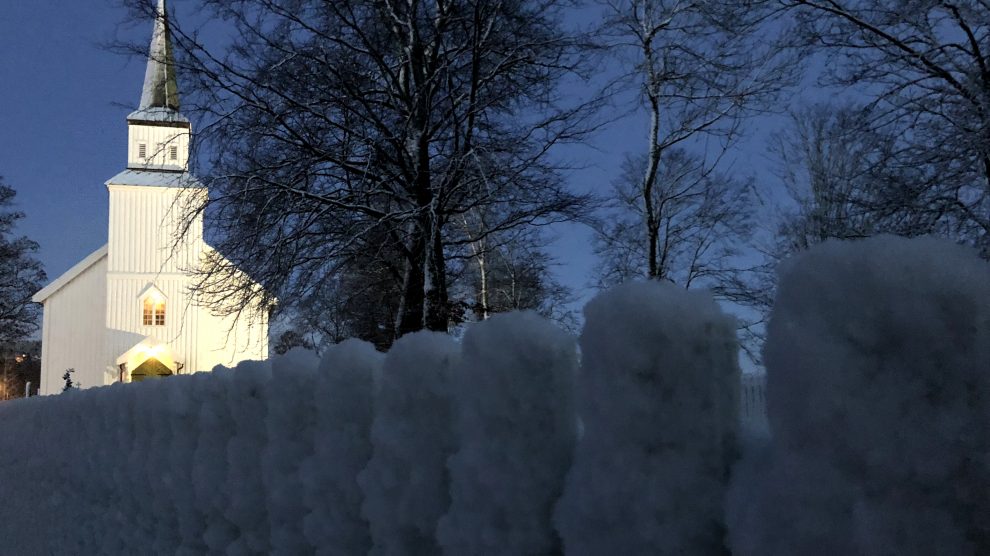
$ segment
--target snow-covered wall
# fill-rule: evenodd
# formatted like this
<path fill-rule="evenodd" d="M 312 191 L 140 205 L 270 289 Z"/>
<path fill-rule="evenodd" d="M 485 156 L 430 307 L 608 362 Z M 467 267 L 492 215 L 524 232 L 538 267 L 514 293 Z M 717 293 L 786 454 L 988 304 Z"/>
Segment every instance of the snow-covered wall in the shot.
<path fill-rule="evenodd" d="M 971 250 L 941 240 L 880 237 L 851 243 L 829 242 L 793 259 L 782 272 L 778 298 L 770 320 L 764 354 L 767 367 L 768 417 L 773 440 L 768 445 L 752 452 L 738 470 L 728 508 L 732 554 L 765 556 L 803 554 L 990 554 L 990 266 Z"/>
<path fill-rule="evenodd" d="M 742 383 L 754 391 L 741 396 L 732 320 L 708 296 L 657 283 L 626 285 L 598 296 L 586 309 L 586 325 L 579 342 L 532 314 L 503 315 L 471 327 L 460 342 L 436 333 L 409 334 L 384 355 L 363 342 L 345 341 L 318 358 L 304 350 L 223 370 L 0 403 L 0 554 L 486 554 L 725 554 L 727 542 L 733 554 L 990 554 L 990 425 L 990 267 L 968 250 L 938 241 L 881 238 L 847 244 L 826 244 L 792 261 L 784 275 L 766 350 L 770 437 L 740 434 L 739 404 L 758 397 L 759 381 Z M 729 474 L 741 445 L 750 449 Z"/>
<path fill-rule="evenodd" d="M 333 347 L 320 359 L 300 349 L 266 362 L 243 362 L 237 367 L 132 384 L 122 384 L 0 404 L 0 535 L 3 553 L 15 554 L 305 554 L 318 547 L 328 554 L 534 554 L 558 552 L 563 544 L 554 524 L 554 511 L 588 520 L 590 508 L 560 501 L 574 454 L 591 454 L 602 441 L 603 427 L 615 426 L 616 444 L 634 450 L 639 438 L 680 447 L 698 433 L 705 444 L 681 463 L 692 466 L 713 457 L 712 470 L 720 469 L 734 430 L 738 380 L 731 321 L 720 313 L 710 297 L 655 283 L 626 286 L 598 300 L 581 340 L 587 373 L 579 372 L 577 340 L 532 313 L 502 315 L 470 328 L 461 342 L 433 332 L 402 337 L 386 356 L 355 340 Z M 632 485 L 622 469 L 594 466 L 594 480 Z M 599 408 L 618 408 L 634 382 L 645 387 L 632 407 L 602 415 Z M 721 494 L 716 479 L 699 505 L 705 520 Z M 690 472 L 674 477 L 659 477 L 651 497 L 674 487 L 670 481 L 707 475 Z M 642 524 L 658 516 L 638 504 L 631 510 Z M 678 469 L 675 452 L 667 450 L 656 461 Z M 596 405 L 592 399 L 600 386 L 609 397 Z M 583 417 L 575 402 L 578 395 L 591 413 Z M 590 434 L 579 440 L 582 418 Z M 682 392 L 690 402 L 674 401 Z"/>

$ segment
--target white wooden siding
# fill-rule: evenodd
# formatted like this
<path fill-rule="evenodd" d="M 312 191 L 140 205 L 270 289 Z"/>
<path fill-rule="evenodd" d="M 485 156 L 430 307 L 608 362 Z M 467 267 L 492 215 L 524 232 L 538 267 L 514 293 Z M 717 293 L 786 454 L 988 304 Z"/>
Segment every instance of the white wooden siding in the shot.
<path fill-rule="evenodd" d="M 146 337 L 150 336 L 159 341 L 168 344 L 178 360 L 185 365 L 184 371 L 196 369 L 196 341 L 199 331 L 197 309 L 191 306 L 188 292 L 189 278 L 181 275 L 130 274 L 111 273 L 108 277 L 106 321 L 106 327 L 110 332 L 107 340 L 108 352 L 115 357 L 125 352 Z M 166 296 L 166 326 L 143 325 L 143 307 L 140 295 L 150 283 L 155 286 Z"/>
<path fill-rule="evenodd" d="M 181 229 L 184 215 L 202 190 L 196 189 L 110 185 L 109 240 L 109 272 L 114 273 L 122 272 L 135 273 L 178 273 L 198 266 L 202 249 L 202 217 L 197 217 L 188 231 L 187 240 L 177 249 L 173 249 L 174 240 Z"/>
<path fill-rule="evenodd" d="M 177 361 L 183 364 L 182 373 L 211 370 L 216 365 L 233 366 L 244 359 L 266 359 L 268 355 L 268 323 L 217 317 L 195 303 L 193 270 L 199 267 L 205 248 L 202 218 L 198 216 L 185 232 L 183 241 L 177 243 L 189 206 L 203 200 L 206 188 L 195 188 L 119 185 L 111 182 L 107 254 L 79 274 L 67 273 L 44 303 L 41 393 L 48 394 L 60 393 L 63 384 L 61 376 L 67 368 L 76 368 L 74 379 L 85 387 L 100 386 L 117 381 L 119 377 L 116 359 L 149 336 L 170 348 Z M 186 130 L 167 127 L 131 125 L 130 156 L 136 157 L 139 141 L 147 141 L 150 149 L 170 138 L 180 141 L 180 156 L 184 158 L 189 138 L 173 136 Z M 143 323 L 142 294 L 150 284 L 156 287 L 166 296 L 166 325 L 149 327 Z"/>
<path fill-rule="evenodd" d="M 44 303 L 42 350 L 42 366 L 40 392 L 44 394 L 60 393 L 64 384 L 62 376 L 66 369 L 75 368 L 73 379 L 85 387 L 104 386 L 108 360 L 104 345 L 106 300 L 107 258 L 104 257 L 77 276 L 68 284 L 47 298 Z"/>
<path fill-rule="evenodd" d="M 198 360 L 198 370 L 211 370 L 217 365 L 231 367 L 244 360 L 264 360 L 268 358 L 268 324 L 266 318 L 256 322 L 243 318 L 235 322 L 234 316 L 224 317 L 213 315 L 205 308 L 200 307 L 200 325 Z"/>

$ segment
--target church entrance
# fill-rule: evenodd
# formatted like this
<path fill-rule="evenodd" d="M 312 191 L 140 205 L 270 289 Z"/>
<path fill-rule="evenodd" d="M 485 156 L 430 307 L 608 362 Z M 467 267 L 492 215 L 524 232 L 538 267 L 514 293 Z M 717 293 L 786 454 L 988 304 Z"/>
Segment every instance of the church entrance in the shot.
<path fill-rule="evenodd" d="M 131 382 L 139 382 L 148 379 L 156 379 L 172 375 L 171 369 L 157 359 L 152 357 L 145 361 L 131 372 Z"/>

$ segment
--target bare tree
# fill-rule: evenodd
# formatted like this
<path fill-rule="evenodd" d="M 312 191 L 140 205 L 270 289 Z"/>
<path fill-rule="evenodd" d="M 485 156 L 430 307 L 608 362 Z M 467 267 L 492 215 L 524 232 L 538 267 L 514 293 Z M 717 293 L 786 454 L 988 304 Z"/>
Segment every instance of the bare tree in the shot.
<path fill-rule="evenodd" d="M 644 204 L 641 178 L 644 170 L 651 162 L 645 156 L 631 157 L 625 162 L 622 175 L 614 184 L 613 212 L 608 214 L 599 230 L 595 248 L 600 260 L 598 271 L 601 286 L 606 287 L 638 277 L 668 280 L 685 288 L 708 287 L 725 298 L 734 298 L 743 270 L 738 260 L 744 253 L 752 224 L 753 204 L 751 180 L 738 180 L 712 170 L 700 156 L 690 154 L 682 149 L 666 149 L 653 178 L 656 183 L 648 189 L 649 201 Z M 650 218 L 647 207 L 655 207 L 655 214 Z M 647 224 L 647 233 L 643 233 L 644 220 Z"/>
<path fill-rule="evenodd" d="M 928 226 L 918 226 L 917 214 L 907 219 L 899 208 L 885 203 L 887 192 L 918 190 L 926 181 L 925 170 L 900 165 L 898 160 L 900 145 L 897 137 L 868 125 L 872 118 L 871 107 L 853 103 L 822 104 L 804 106 L 791 111 L 788 125 L 771 136 L 769 150 L 777 162 L 776 173 L 784 196 L 775 195 L 775 203 L 783 200 L 787 206 L 779 207 L 768 234 L 761 238 L 763 263 L 752 269 L 748 277 L 750 298 L 746 304 L 757 309 L 765 320 L 769 315 L 776 297 L 778 265 L 787 257 L 830 239 L 858 239 L 881 233 L 891 233 L 908 236 L 928 233 Z M 762 342 L 763 330 L 753 327 L 750 332 Z"/>
<path fill-rule="evenodd" d="M 794 206 L 784 214 L 778 234 L 781 242 L 774 258 L 780 258 L 828 239 L 860 238 L 884 232 L 911 235 L 924 232 L 896 217 L 896 213 L 883 205 L 883 191 L 895 188 L 912 189 L 914 183 L 924 180 L 923 172 L 899 167 L 896 160 L 898 145 L 896 138 L 865 125 L 872 118 L 868 108 L 852 104 L 833 105 L 817 103 L 791 112 L 789 126 L 771 137 L 770 150 L 779 164 L 777 173 Z"/>
<path fill-rule="evenodd" d="M 462 215 L 461 221 L 465 237 L 474 239 L 452 255 L 453 272 L 462 301 L 457 321 L 484 320 L 496 313 L 517 310 L 533 310 L 567 328 L 574 329 L 575 317 L 567 306 L 573 299 L 572 292 L 553 277 L 552 268 L 557 262 L 546 250 L 551 238 L 546 235 L 541 227 L 527 226 L 488 234 L 490 223 L 499 219 L 491 214 L 492 206 Z"/>
<path fill-rule="evenodd" d="M 544 0 L 319 1 L 315 0 L 200 0 L 202 11 L 233 26 L 234 39 L 222 53 L 210 50 L 190 31 L 172 23 L 179 73 L 193 88 L 186 97 L 205 126 L 198 135 L 212 156 L 208 182 L 214 197 L 198 211 L 208 211 L 219 254 L 207 261 L 199 288 L 223 313 L 279 301 L 284 308 L 308 299 L 370 257 L 377 257 L 378 273 L 398 286 L 394 336 L 422 328 L 446 330 L 451 319 L 448 255 L 466 245 L 508 230 L 572 219 L 588 211 L 589 198 L 569 192 L 547 154 L 557 143 L 582 139 L 596 104 L 565 101 L 557 86 L 565 76 L 580 76 L 589 63 L 582 40 L 567 32 L 562 23 L 567 2 Z M 460 216 L 482 208 L 497 216 L 479 236 L 464 236 Z M 252 288 L 237 269 L 246 268 L 266 289 Z M 135 9 L 153 13 L 145 1 L 130 0 Z"/>
<path fill-rule="evenodd" d="M 886 211 L 916 232 L 945 235 L 979 247 L 985 257 L 990 257 L 990 57 L 990 6 L 986 2 L 925 0 L 907 3 L 893 0 L 784 0 L 784 5 L 792 8 L 806 41 L 834 55 L 825 82 L 845 86 L 855 86 L 874 99 L 863 125 L 898 139 L 897 147 L 888 163 L 893 167 L 910 168 L 923 175 L 907 184 L 871 184 L 872 209 Z"/>
<path fill-rule="evenodd" d="M 670 249 L 690 250 L 689 246 L 673 246 L 670 242 L 677 238 L 663 233 L 665 225 L 678 217 L 664 214 L 665 210 L 683 210 L 683 203 L 675 209 L 664 201 L 671 195 L 677 196 L 678 188 L 661 180 L 676 179 L 690 166 L 689 183 L 713 185 L 704 178 L 714 169 L 727 146 L 738 136 L 741 119 L 768 109 L 792 78 L 793 60 L 764 33 L 763 23 L 772 15 L 767 2 L 718 2 L 683 0 L 611 0 L 606 4 L 609 14 L 605 29 L 614 36 L 622 57 L 630 63 L 630 79 L 638 86 L 650 123 L 643 156 L 633 158 L 640 173 L 634 199 L 630 194 L 631 166 L 627 166 L 621 182 L 623 205 L 636 204 L 635 213 L 642 218 L 638 234 L 630 228 L 605 240 L 618 256 L 645 265 L 640 273 L 649 278 L 666 278 L 673 270 Z M 709 142 L 702 145 L 702 157 L 689 159 L 683 152 L 669 153 L 674 148 L 694 147 L 711 138 L 716 146 L 713 153 Z M 686 168 L 662 168 L 665 159 L 672 164 L 686 164 Z M 677 268 L 677 272 L 696 273 L 692 268 Z M 614 264 L 607 264 L 616 280 Z M 683 261 L 690 266 L 693 256 Z"/>
<path fill-rule="evenodd" d="M 0 177 L 0 343 L 5 344 L 25 338 L 37 329 L 40 307 L 31 301 L 32 296 L 41 288 L 46 279 L 46 275 L 40 262 L 33 256 L 38 250 L 38 244 L 26 237 L 13 236 L 16 223 L 25 216 L 22 212 L 11 210 L 16 193 L 14 189 L 4 184 Z"/>

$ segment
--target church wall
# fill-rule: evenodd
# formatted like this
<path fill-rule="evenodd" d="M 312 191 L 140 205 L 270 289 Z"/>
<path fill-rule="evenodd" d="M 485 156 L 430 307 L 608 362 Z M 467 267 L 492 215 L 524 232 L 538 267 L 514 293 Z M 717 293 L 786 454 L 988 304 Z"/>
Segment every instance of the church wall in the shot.
<path fill-rule="evenodd" d="M 109 272 L 166 273 L 177 273 L 197 266 L 202 248 L 202 219 L 198 216 L 187 234 L 193 240 L 184 242 L 178 249 L 173 249 L 174 239 L 181 228 L 188 205 L 193 202 L 196 190 L 187 189 L 112 185 L 110 189 Z"/>
<path fill-rule="evenodd" d="M 243 360 L 264 360 L 268 358 L 268 327 L 267 316 L 253 319 L 246 315 L 239 319 L 234 316 L 219 316 L 211 314 L 205 307 L 200 307 L 200 329 L 199 370 L 207 371 L 218 365 L 232 367 Z"/>
<path fill-rule="evenodd" d="M 42 348 L 42 367 L 40 391 L 43 395 L 61 393 L 64 384 L 62 376 L 66 369 L 75 368 L 73 380 L 87 387 L 104 385 L 107 359 L 104 349 L 107 259 L 103 258 L 45 300 L 44 305 Z"/>
<path fill-rule="evenodd" d="M 189 278 L 182 275 L 149 274 L 110 274 L 107 286 L 107 295 L 109 302 L 106 319 L 106 327 L 111 331 L 107 341 L 107 349 L 112 361 L 148 336 L 168 344 L 180 362 L 184 364 L 183 373 L 196 368 L 196 341 L 199 331 L 197 310 L 189 304 L 188 284 Z M 143 292 L 151 283 L 166 296 L 166 326 L 147 326 L 143 324 Z"/>

